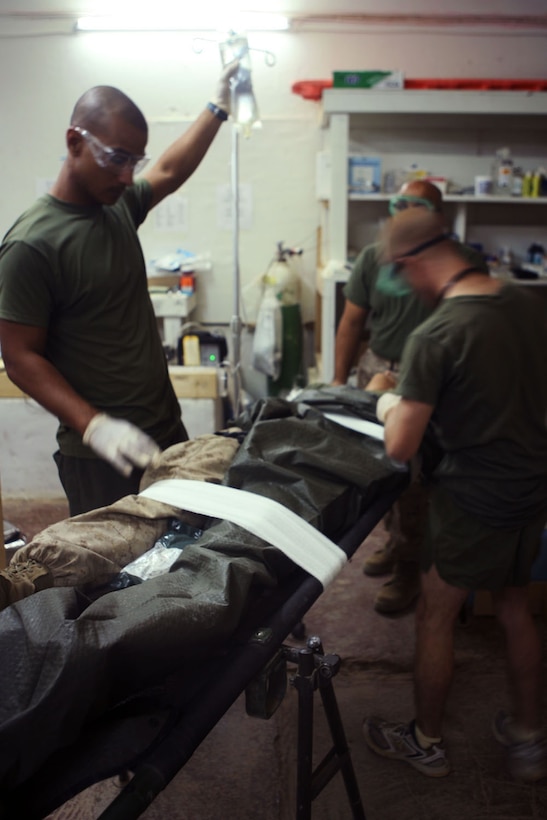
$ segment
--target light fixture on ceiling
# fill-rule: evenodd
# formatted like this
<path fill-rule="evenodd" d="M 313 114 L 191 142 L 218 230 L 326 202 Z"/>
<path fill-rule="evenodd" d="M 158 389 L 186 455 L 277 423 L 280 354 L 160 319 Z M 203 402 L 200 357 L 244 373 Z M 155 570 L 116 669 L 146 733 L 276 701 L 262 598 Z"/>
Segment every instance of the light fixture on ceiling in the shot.
<path fill-rule="evenodd" d="M 196 31 L 204 31 L 233 29 L 249 31 L 280 31 L 289 29 L 289 20 L 284 15 L 255 12 L 242 12 L 231 16 L 224 21 L 221 15 L 198 13 L 164 17 L 156 15 L 141 16 L 137 15 L 116 16 L 104 15 L 91 15 L 78 18 L 75 25 L 76 31 L 175 31 L 179 30 Z"/>

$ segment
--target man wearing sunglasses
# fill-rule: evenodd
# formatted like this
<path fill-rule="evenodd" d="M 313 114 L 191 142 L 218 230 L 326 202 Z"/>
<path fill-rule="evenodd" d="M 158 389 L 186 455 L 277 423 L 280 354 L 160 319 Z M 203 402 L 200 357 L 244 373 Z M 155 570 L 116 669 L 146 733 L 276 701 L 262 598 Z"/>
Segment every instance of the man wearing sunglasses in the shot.
<path fill-rule="evenodd" d="M 459 613 L 471 590 L 490 589 L 505 637 L 512 712 L 498 712 L 493 721 L 493 735 L 507 750 L 509 770 L 518 779 L 532 782 L 547 777 L 547 740 L 542 728 L 541 641 L 530 609 L 527 589 L 547 517 L 547 325 L 542 302 L 524 288 L 484 275 L 448 236 L 438 213 L 407 211 L 392 218 L 385 228 L 386 257 L 399 266 L 399 273 L 420 297 L 437 307 L 431 316 L 411 334 L 404 348 L 398 387 L 380 397 L 376 411 L 383 425 L 387 455 L 404 463 L 418 454 L 427 429 L 437 438 L 443 455 L 433 472 L 426 539 L 421 558 L 421 593 L 416 613 L 415 718 L 409 725 L 370 718 L 364 722 L 365 742 L 379 755 L 405 761 L 427 776 L 441 777 L 450 771 L 442 738 L 442 720 L 453 672 L 453 631 Z"/>
<path fill-rule="evenodd" d="M 403 347 L 410 333 L 431 314 L 431 307 L 422 302 L 400 278 L 392 276 L 393 265 L 382 263 L 380 245 L 376 243 L 364 248 L 356 259 L 349 280 L 344 289 L 345 307 L 337 330 L 335 348 L 335 385 L 345 384 L 358 354 L 366 324 L 369 331 L 367 346 L 357 365 L 357 384 L 361 389 L 380 390 L 392 388 L 396 384 Z M 375 596 L 374 608 L 384 615 L 406 610 L 416 599 L 419 593 L 419 573 L 418 554 L 423 539 L 427 500 L 426 491 L 416 481 L 397 501 L 384 520 L 388 535 L 386 544 L 367 558 L 364 565 L 364 573 L 373 577 L 394 573 Z M 397 195 L 390 200 L 389 209 L 391 215 L 410 209 L 440 214 L 442 210 L 442 194 L 436 186 L 426 181 L 417 180 L 405 184 Z M 472 262 L 487 270 L 484 260 L 474 249 L 462 245 L 462 250 Z"/>
<path fill-rule="evenodd" d="M 210 102 L 196 120 L 137 180 L 134 176 L 146 166 L 147 123 L 140 109 L 119 89 L 102 85 L 88 90 L 76 103 L 66 135 L 66 158 L 50 193 L 40 198 L 9 230 L 0 249 L 0 344 L 9 379 L 59 419 L 58 451 L 54 456 L 72 515 L 113 503 L 120 497 L 137 492 L 142 471 L 167 447 L 188 438 L 171 382 L 148 290 L 145 265 L 137 231 L 151 209 L 180 186 L 196 170 L 230 111 L 230 78 L 238 66 L 232 65 L 222 73 L 215 102 Z"/>

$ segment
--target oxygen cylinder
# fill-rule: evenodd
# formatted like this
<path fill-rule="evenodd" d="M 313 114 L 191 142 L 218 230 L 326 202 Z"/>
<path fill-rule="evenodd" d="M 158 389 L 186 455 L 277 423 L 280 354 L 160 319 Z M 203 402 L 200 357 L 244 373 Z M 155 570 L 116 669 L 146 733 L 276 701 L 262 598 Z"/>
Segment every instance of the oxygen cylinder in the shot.
<path fill-rule="evenodd" d="M 280 304 L 282 323 L 281 363 L 278 377 L 268 377 L 268 395 L 273 396 L 287 395 L 294 386 L 302 386 L 305 382 L 303 359 L 303 332 L 300 302 L 301 296 L 301 285 L 300 278 L 289 260 L 296 255 L 300 255 L 303 251 L 285 248 L 280 241 L 277 245 L 276 257 L 265 274 L 264 280 L 265 288 L 273 291 Z"/>
<path fill-rule="evenodd" d="M 292 306 L 300 303 L 301 290 L 300 279 L 298 275 L 294 270 L 287 260 L 288 250 L 282 248 L 282 244 L 278 242 L 278 249 L 276 258 L 267 271 L 263 280 L 265 288 L 271 288 L 282 306 Z"/>

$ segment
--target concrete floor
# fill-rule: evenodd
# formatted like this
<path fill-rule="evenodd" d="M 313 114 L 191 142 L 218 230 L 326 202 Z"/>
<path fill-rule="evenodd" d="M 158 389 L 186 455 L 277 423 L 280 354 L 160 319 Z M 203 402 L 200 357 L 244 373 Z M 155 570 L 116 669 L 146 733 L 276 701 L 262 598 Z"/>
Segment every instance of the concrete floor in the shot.
<path fill-rule="evenodd" d="M 489 724 L 496 709 L 506 705 L 503 644 L 493 617 L 472 615 L 467 625 L 456 631 L 456 672 L 446 714 L 445 741 L 454 771 L 446 778 L 435 780 L 422 776 L 404 763 L 387 761 L 370 753 L 361 737 L 362 718 L 373 713 L 391 719 L 407 720 L 412 717 L 413 612 L 389 619 L 373 612 L 372 600 L 383 579 L 365 578 L 361 570 L 364 557 L 383 542 L 385 533 L 379 525 L 337 579 L 309 611 L 305 620 L 308 635 L 320 635 L 325 652 L 340 655 L 343 665 L 334 680 L 334 688 L 362 798 L 366 820 L 542 820 L 547 817 L 547 780 L 532 787 L 514 782 L 507 775 L 501 750 L 492 737 Z M 290 686 L 284 701 L 272 719 L 266 722 L 246 716 L 243 696 L 230 709 L 178 775 L 141 816 L 150 820 L 292 820 L 295 816 L 297 694 Z M 64 503 L 14 500 L 4 498 L 4 516 L 30 536 L 46 525 L 67 515 Z M 50 815 L 50 820 L 93 820 L 119 792 L 117 781 L 109 780 L 92 787 Z M 352 817 L 340 773 L 313 802 L 312 820 L 348 820 Z M 320 698 L 316 693 L 314 728 L 315 763 L 330 749 L 331 742 Z M 538 620 L 547 651 L 547 621 L 543 615 Z"/>

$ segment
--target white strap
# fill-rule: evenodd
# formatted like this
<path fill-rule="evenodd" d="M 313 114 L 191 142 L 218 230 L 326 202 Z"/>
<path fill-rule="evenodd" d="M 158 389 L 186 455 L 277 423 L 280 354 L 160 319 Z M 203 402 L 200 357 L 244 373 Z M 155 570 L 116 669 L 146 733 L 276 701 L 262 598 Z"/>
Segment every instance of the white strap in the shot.
<path fill-rule="evenodd" d="M 243 490 L 196 480 L 172 479 L 156 482 L 139 495 L 188 511 L 230 521 L 244 528 L 281 551 L 295 563 L 315 577 L 326 587 L 334 578 L 346 563 L 347 557 L 343 550 L 292 511 L 272 499 Z"/>
<path fill-rule="evenodd" d="M 384 428 L 383 426 L 367 420 L 338 413 L 325 412 L 323 415 L 330 420 L 343 426 L 378 440 L 383 441 L 384 437 Z"/>

